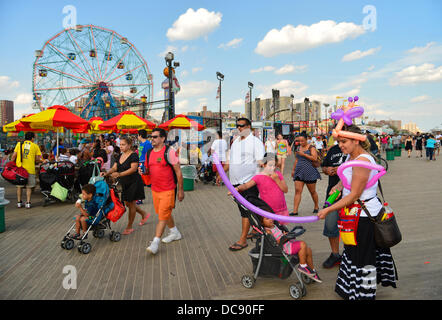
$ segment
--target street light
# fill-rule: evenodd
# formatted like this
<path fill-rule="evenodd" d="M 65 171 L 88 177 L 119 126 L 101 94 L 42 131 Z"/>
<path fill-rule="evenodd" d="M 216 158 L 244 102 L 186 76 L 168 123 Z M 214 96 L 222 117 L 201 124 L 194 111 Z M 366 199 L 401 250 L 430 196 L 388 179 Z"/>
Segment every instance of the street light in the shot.
<path fill-rule="evenodd" d="M 168 120 L 172 119 L 175 115 L 174 99 L 172 87 L 173 78 L 172 71 L 172 62 L 174 59 L 174 55 L 172 52 L 168 52 L 165 57 L 166 63 L 168 70 L 168 74 L 169 86 L 168 90 L 169 90 L 169 109 L 168 113 L 169 115 Z"/>
<path fill-rule="evenodd" d="M 252 82 L 248 82 L 248 86 L 250 90 L 249 91 L 249 102 L 250 106 L 249 113 L 249 118 L 251 122 L 252 118 L 252 89 L 254 85 Z"/>
<path fill-rule="evenodd" d="M 294 128 L 293 110 L 294 108 L 294 96 L 292 93 L 290 96 L 292 100 L 291 101 L 291 120 L 293 128 Z"/>
<path fill-rule="evenodd" d="M 305 115 L 307 123 L 307 130 L 310 126 L 309 119 L 309 100 L 310 102 L 309 98 L 305 97 L 304 101 L 305 105 Z"/>
<path fill-rule="evenodd" d="M 221 98 L 221 83 L 224 79 L 224 75 L 222 73 L 218 72 L 216 72 L 217 79 L 219 80 L 219 111 L 220 119 L 219 130 L 222 134 L 222 119 Z"/>
<path fill-rule="evenodd" d="M 326 103 L 324 103 L 325 111 L 326 128 L 326 134 L 328 134 L 328 108 L 330 104 Z"/>

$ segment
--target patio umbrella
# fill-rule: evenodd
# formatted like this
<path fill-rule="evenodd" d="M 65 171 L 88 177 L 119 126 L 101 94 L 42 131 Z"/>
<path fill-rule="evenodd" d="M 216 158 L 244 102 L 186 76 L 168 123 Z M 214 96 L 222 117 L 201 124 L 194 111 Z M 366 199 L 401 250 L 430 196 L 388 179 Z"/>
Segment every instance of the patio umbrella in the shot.
<path fill-rule="evenodd" d="M 179 129 L 196 129 L 197 131 L 201 131 L 205 129 L 205 127 L 194 120 L 193 120 L 182 114 L 176 116 L 170 120 L 164 123 L 159 125 L 159 128 L 166 129 L 164 130 Z"/>
<path fill-rule="evenodd" d="M 110 130 L 116 132 L 124 131 L 129 129 L 136 130 L 144 129 L 150 131 L 157 126 L 156 124 L 140 117 L 131 111 L 124 111 L 117 116 L 110 119 L 98 125 L 99 129 L 104 130 Z"/>
<path fill-rule="evenodd" d="M 21 119 L 10 123 L 3 126 L 3 132 L 15 132 L 15 133 L 23 131 L 28 132 L 26 131 L 39 132 L 45 132 L 48 130 L 42 129 L 34 129 L 30 127 L 28 123 L 23 123 L 22 124 Z M 35 114 L 30 114 L 25 117 L 28 117 Z"/>
<path fill-rule="evenodd" d="M 45 110 L 31 116 L 19 120 L 23 123 L 28 123 L 31 128 L 37 129 L 41 129 L 52 130 L 57 132 L 57 157 L 58 155 L 58 145 L 59 141 L 58 136 L 59 132 L 64 128 L 69 129 L 78 129 L 87 124 L 88 122 L 80 117 L 71 112 L 68 108 L 60 105 L 55 105 L 50 107 Z"/>
<path fill-rule="evenodd" d="M 109 130 L 103 130 L 99 128 L 99 124 L 103 123 L 105 121 L 100 117 L 93 117 L 89 120 L 88 124 L 84 125 L 79 129 L 74 129 L 73 132 L 76 133 L 82 133 L 95 134 L 106 133 L 110 133 L 113 131 Z"/>

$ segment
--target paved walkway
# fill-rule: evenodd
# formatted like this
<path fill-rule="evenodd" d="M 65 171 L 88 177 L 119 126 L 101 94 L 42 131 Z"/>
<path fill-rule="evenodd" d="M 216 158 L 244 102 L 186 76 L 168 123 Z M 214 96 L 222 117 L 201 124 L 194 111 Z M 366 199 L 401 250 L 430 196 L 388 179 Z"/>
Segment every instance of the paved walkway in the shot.
<path fill-rule="evenodd" d="M 183 235 L 183 239 L 166 245 L 162 244 L 156 257 L 149 255 L 145 249 L 149 241 L 153 238 L 157 217 L 153 212 L 150 191 L 146 193 L 149 199 L 144 207 L 153 213 L 147 224 L 141 227 L 137 225 L 141 217 L 136 218 L 134 233 L 114 244 L 107 238 L 101 239 L 89 238 L 93 250 L 87 255 L 81 255 L 76 248 L 70 251 L 62 250 L 59 243 L 71 224 L 75 211 L 72 204 L 56 204 L 43 209 L 38 189 L 33 196 L 34 207 L 30 210 L 15 208 L 16 199 L 15 188 L 1 181 L 1 185 L 7 187 L 6 196 L 11 202 L 6 209 L 6 232 L 0 234 L 0 299 L 222 299 L 290 299 L 287 286 L 295 281 L 294 275 L 285 280 L 259 278 L 253 289 L 244 289 L 240 283 L 241 275 L 252 273 L 252 265 L 247 253 L 252 247 L 250 241 L 247 249 L 237 252 L 230 252 L 227 247 L 237 240 L 240 232 L 240 220 L 237 206 L 226 197 L 227 191 L 225 187 L 197 184 L 194 191 L 186 192 L 184 202 L 178 204 L 174 214 L 177 225 Z M 421 158 L 407 158 L 403 156 L 391 162 L 388 173 L 383 179 L 384 192 L 391 206 L 397 213 L 397 218 L 403 234 L 403 241 L 391 250 L 397 265 L 399 277 L 397 289 L 378 287 L 377 299 L 442 299 L 442 235 L 440 231 L 442 223 L 442 158 L 430 163 Z M 341 299 L 333 292 L 338 268 L 324 270 L 321 265 L 330 253 L 328 239 L 322 236 L 323 221 L 304 225 L 308 231 L 301 238 L 313 248 L 315 264 L 324 283 L 308 285 L 306 299 Z M 64 277 L 63 268 L 68 265 L 76 266 L 78 274 L 76 290 L 65 290 L 62 285 Z M 305 189 L 299 211 L 301 216 L 310 215 L 314 205 Z M 327 177 L 317 184 L 320 202 L 324 201 Z M 294 184 L 289 180 L 289 191 L 286 197 L 289 209 L 293 208 Z M 114 227 L 121 232 L 124 228 L 128 217 L 123 217 Z M 289 159 L 285 174 L 287 181 L 293 161 Z"/>

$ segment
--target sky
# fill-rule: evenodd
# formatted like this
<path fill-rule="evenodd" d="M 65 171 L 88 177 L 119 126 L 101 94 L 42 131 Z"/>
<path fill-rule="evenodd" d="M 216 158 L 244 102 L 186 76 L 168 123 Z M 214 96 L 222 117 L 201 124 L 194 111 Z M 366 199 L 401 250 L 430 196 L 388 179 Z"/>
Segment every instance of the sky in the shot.
<path fill-rule="evenodd" d="M 154 81 L 154 100 L 164 99 L 160 84 L 164 80 L 165 52 L 172 51 L 180 65 L 175 71 L 182 90 L 176 95 L 176 113 L 202 110 L 203 105 L 214 111 L 218 110 L 220 101 L 216 99 L 218 82 L 216 75 L 217 70 L 225 75 L 222 85 L 222 109 L 245 113 L 244 103 L 249 81 L 253 83 L 252 98 L 271 98 L 271 88 L 279 89 L 283 96 L 295 95 L 295 102 L 302 102 L 305 97 L 334 105 L 337 96 L 346 97 L 357 95 L 369 119 L 402 120 L 402 124 L 414 121 L 422 131 L 442 126 L 442 1 L 435 0 L 413 1 L 330 1 L 324 0 L 298 1 L 292 0 L 256 1 L 149 1 L 44 1 L 0 1 L 0 99 L 13 100 L 15 104 L 15 118 L 32 111 L 32 76 L 35 50 L 41 49 L 46 41 L 64 29 L 63 23 L 71 12 L 62 10 L 67 6 L 74 6 L 77 24 L 92 24 L 114 30 L 126 38 L 135 46 L 146 61 Z"/>

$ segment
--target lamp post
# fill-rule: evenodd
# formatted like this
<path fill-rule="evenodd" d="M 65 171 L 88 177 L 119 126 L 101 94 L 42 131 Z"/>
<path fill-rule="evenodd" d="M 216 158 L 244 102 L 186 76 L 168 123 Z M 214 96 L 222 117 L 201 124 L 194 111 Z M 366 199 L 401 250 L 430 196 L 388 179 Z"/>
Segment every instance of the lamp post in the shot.
<path fill-rule="evenodd" d="M 294 104 L 294 95 L 292 94 L 290 95 L 291 99 L 291 122 L 293 127 L 295 126 L 293 126 L 294 124 L 293 114 Z"/>
<path fill-rule="evenodd" d="M 304 100 L 305 108 L 305 116 L 306 120 L 304 121 L 307 121 L 307 130 L 310 126 L 309 119 L 309 98 L 306 97 Z"/>
<path fill-rule="evenodd" d="M 250 103 L 249 110 L 249 118 L 251 122 L 252 119 L 252 89 L 254 85 L 252 82 L 248 82 L 249 92 L 249 105 Z"/>
<path fill-rule="evenodd" d="M 328 108 L 330 104 L 326 103 L 324 105 L 325 109 L 325 113 L 326 127 L 326 133 L 328 136 Z"/>
<path fill-rule="evenodd" d="M 224 79 L 224 75 L 222 73 L 218 72 L 216 72 L 217 79 L 219 80 L 219 111 L 220 119 L 219 130 L 222 134 L 222 115 L 221 98 L 221 83 Z"/>
<path fill-rule="evenodd" d="M 168 52 L 165 57 L 168 72 L 167 74 L 169 82 L 169 86 L 168 89 L 169 93 L 169 97 L 168 120 L 172 119 L 175 115 L 175 109 L 174 102 L 173 89 L 172 91 L 173 81 L 172 62 L 174 59 L 174 55 L 172 52 Z"/>

